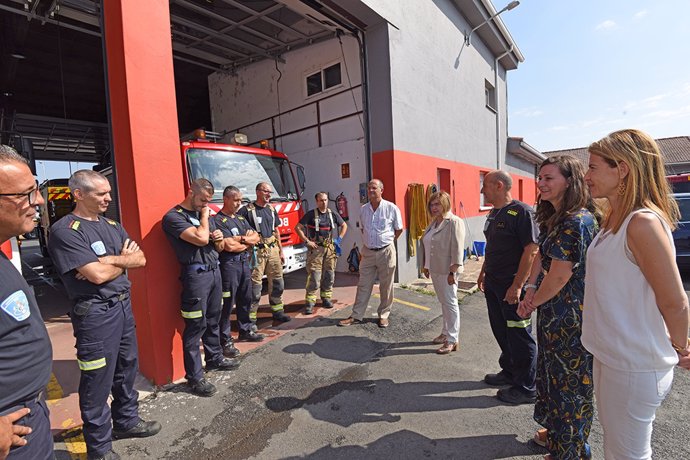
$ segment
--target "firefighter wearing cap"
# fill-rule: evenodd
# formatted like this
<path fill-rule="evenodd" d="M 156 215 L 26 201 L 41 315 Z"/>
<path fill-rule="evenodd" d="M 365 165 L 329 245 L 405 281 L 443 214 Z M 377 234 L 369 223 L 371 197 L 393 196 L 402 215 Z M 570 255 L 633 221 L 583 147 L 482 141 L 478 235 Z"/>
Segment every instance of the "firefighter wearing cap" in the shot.
<path fill-rule="evenodd" d="M 222 286 L 217 251 L 222 249 L 223 241 L 222 231 L 216 229 L 208 205 L 214 195 L 214 188 L 211 182 L 202 178 L 193 181 L 184 201 L 167 212 L 163 218 L 162 226 L 180 264 L 182 288 L 180 313 L 186 324 L 182 336 L 185 377 L 192 393 L 204 397 L 212 396 L 217 390 L 213 384 L 204 378 L 199 342 L 203 343 L 206 371 L 223 370 L 232 370 L 240 366 L 238 360 L 224 356 L 220 341 L 219 324 L 222 308 Z"/>
<path fill-rule="evenodd" d="M 300 238 L 305 242 L 308 248 L 307 265 L 307 275 L 305 305 L 305 314 L 312 314 L 319 292 L 322 300 L 322 306 L 326 308 L 332 308 L 332 291 L 335 278 L 335 269 L 341 241 L 347 230 L 347 225 L 338 213 L 334 213 L 328 207 L 328 193 L 320 192 L 315 195 L 317 206 L 313 211 L 306 213 L 297 225 L 295 229 Z M 337 229 L 338 237 L 332 238 Z"/>
<path fill-rule="evenodd" d="M 2 385 L 0 392 L 0 459 L 52 459 L 54 455 L 48 408 L 45 401 L 45 388 L 51 377 L 52 349 L 50 340 L 33 292 L 25 280 L 5 254 L 0 250 L 0 381 Z M 14 149 L 0 144 L 0 245 L 15 236 L 26 233 L 34 227 L 35 207 L 44 203 L 35 180 L 25 160 Z"/>
<path fill-rule="evenodd" d="M 69 185 L 76 203 L 75 209 L 51 226 L 49 250 L 68 295 L 74 304 L 70 315 L 76 340 L 77 360 L 80 369 L 79 402 L 83 423 L 83 431 L 89 459 L 120 458 L 112 450 L 112 439 L 153 436 L 161 430 L 159 422 L 145 422 L 138 415 L 138 392 L 133 388 L 138 369 L 138 354 L 135 325 L 130 298 L 130 282 L 124 271 L 144 266 L 146 262 L 144 254 L 119 223 L 101 216 L 107 209 L 111 199 L 109 182 L 101 173 L 89 170 L 79 170 L 70 177 Z M 112 392 L 113 402 L 109 406 L 108 399 Z"/>
<path fill-rule="evenodd" d="M 262 280 L 264 275 L 268 277 L 269 301 L 274 321 L 281 322 L 290 321 L 290 317 L 284 313 L 284 306 L 282 297 L 284 289 L 283 266 L 285 259 L 282 248 L 278 228 L 280 224 L 280 219 L 277 212 L 269 203 L 272 192 L 271 185 L 265 182 L 256 185 L 256 200 L 241 209 L 238 214 L 248 221 L 251 226 L 260 236 L 260 241 L 254 247 L 256 258 L 252 273 L 252 305 L 250 313 L 250 318 L 253 323 L 253 330 L 256 330 L 256 322 L 262 288 Z"/>

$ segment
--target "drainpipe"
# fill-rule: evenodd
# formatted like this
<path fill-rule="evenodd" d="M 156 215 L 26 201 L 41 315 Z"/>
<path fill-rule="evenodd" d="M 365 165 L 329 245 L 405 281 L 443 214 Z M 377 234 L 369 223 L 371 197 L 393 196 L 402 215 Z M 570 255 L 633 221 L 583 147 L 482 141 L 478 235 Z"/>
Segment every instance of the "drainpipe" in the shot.
<path fill-rule="evenodd" d="M 366 172 L 367 182 L 373 178 L 373 162 L 371 148 L 370 110 L 369 103 L 368 69 L 367 60 L 365 36 L 364 31 L 358 31 L 358 33 L 352 33 L 358 42 L 360 51 L 361 71 L 361 79 L 364 127 L 365 152 Z"/>
<path fill-rule="evenodd" d="M 500 96 L 500 91 L 498 75 L 498 67 L 500 59 L 511 53 L 515 45 L 511 44 L 509 49 L 494 60 L 494 85 L 496 97 L 496 169 L 501 169 L 501 119 Z M 507 92 L 507 70 L 506 72 L 506 94 Z M 507 117 L 507 100 L 506 102 L 506 119 Z"/>

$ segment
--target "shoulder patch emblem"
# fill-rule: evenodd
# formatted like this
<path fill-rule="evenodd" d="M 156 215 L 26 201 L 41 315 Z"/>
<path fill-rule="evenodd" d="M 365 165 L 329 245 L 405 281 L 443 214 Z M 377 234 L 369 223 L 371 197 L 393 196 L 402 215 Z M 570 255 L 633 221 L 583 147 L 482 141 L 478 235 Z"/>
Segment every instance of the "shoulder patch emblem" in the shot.
<path fill-rule="evenodd" d="M 240 216 L 237 216 L 239 220 L 245 220 L 244 217 Z"/>
<path fill-rule="evenodd" d="M 518 214 L 519 213 L 515 210 L 508 210 L 507 213 L 508 214 L 513 216 L 517 216 Z"/>
<path fill-rule="evenodd" d="M 228 220 L 227 217 L 223 217 L 221 220 L 221 222 L 225 223 Z"/>
<path fill-rule="evenodd" d="M 179 213 L 182 213 L 182 211 L 183 213 L 182 208 L 178 207 L 177 209 L 176 207 L 176 211 Z"/>
<path fill-rule="evenodd" d="M 72 221 L 72 223 L 68 226 L 73 230 L 77 231 L 80 225 L 80 222 L 78 221 Z"/>
<path fill-rule="evenodd" d="M 22 290 L 18 290 L 13 293 L 0 304 L 0 309 L 1 309 L 17 321 L 23 321 L 29 317 L 31 312 L 30 311 L 28 298 Z"/>
<path fill-rule="evenodd" d="M 118 222 L 108 219 L 105 220 L 111 225 L 116 226 L 118 225 Z"/>

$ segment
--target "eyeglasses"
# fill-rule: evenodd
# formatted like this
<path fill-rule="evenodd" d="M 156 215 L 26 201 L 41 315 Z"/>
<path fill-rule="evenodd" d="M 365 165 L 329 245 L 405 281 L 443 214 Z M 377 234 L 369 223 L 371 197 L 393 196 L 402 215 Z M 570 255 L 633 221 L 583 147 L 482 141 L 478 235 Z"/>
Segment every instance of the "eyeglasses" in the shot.
<path fill-rule="evenodd" d="M 7 196 L 26 197 L 28 200 L 29 207 L 35 204 L 40 193 L 39 188 L 38 181 L 36 181 L 34 188 L 27 192 L 23 193 L 0 193 L 0 196 Z"/>

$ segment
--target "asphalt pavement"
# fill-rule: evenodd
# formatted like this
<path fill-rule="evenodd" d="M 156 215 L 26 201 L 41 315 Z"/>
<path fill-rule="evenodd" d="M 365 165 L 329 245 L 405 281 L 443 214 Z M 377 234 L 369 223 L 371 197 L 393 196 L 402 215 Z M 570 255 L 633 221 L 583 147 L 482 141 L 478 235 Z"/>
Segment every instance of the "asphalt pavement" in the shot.
<path fill-rule="evenodd" d="M 114 441 L 114 449 L 125 459 L 390 459 L 450 458 L 455 459 L 541 459 L 546 452 L 529 441 L 538 426 L 532 419 L 533 405 L 509 406 L 495 399 L 496 390 L 481 382 L 485 373 L 497 371 L 498 350 L 489 328 L 483 294 L 466 295 L 461 304 L 460 350 L 445 356 L 436 355 L 431 339 L 441 332 L 440 308 L 435 296 L 397 287 L 390 328 L 380 329 L 373 318 L 360 326 L 337 327 L 337 321 L 350 315 L 348 306 L 328 317 L 319 317 L 267 344 L 243 354 L 241 367 L 237 371 L 206 374 L 220 390 L 212 398 L 200 398 L 190 394 L 183 383 L 153 394 L 140 405 L 143 418 L 162 422 L 161 434 L 147 439 Z M 690 459 L 686 420 L 689 407 L 690 373 L 677 368 L 674 387 L 657 414 L 653 437 L 654 459 Z M 594 459 L 603 458 L 601 429 L 596 419 L 590 439 Z M 56 444 L 58 460 L 71 458 L 69 440 Z M 376 305 L 378 298 L 372 298 L 370 305 Z"/>

